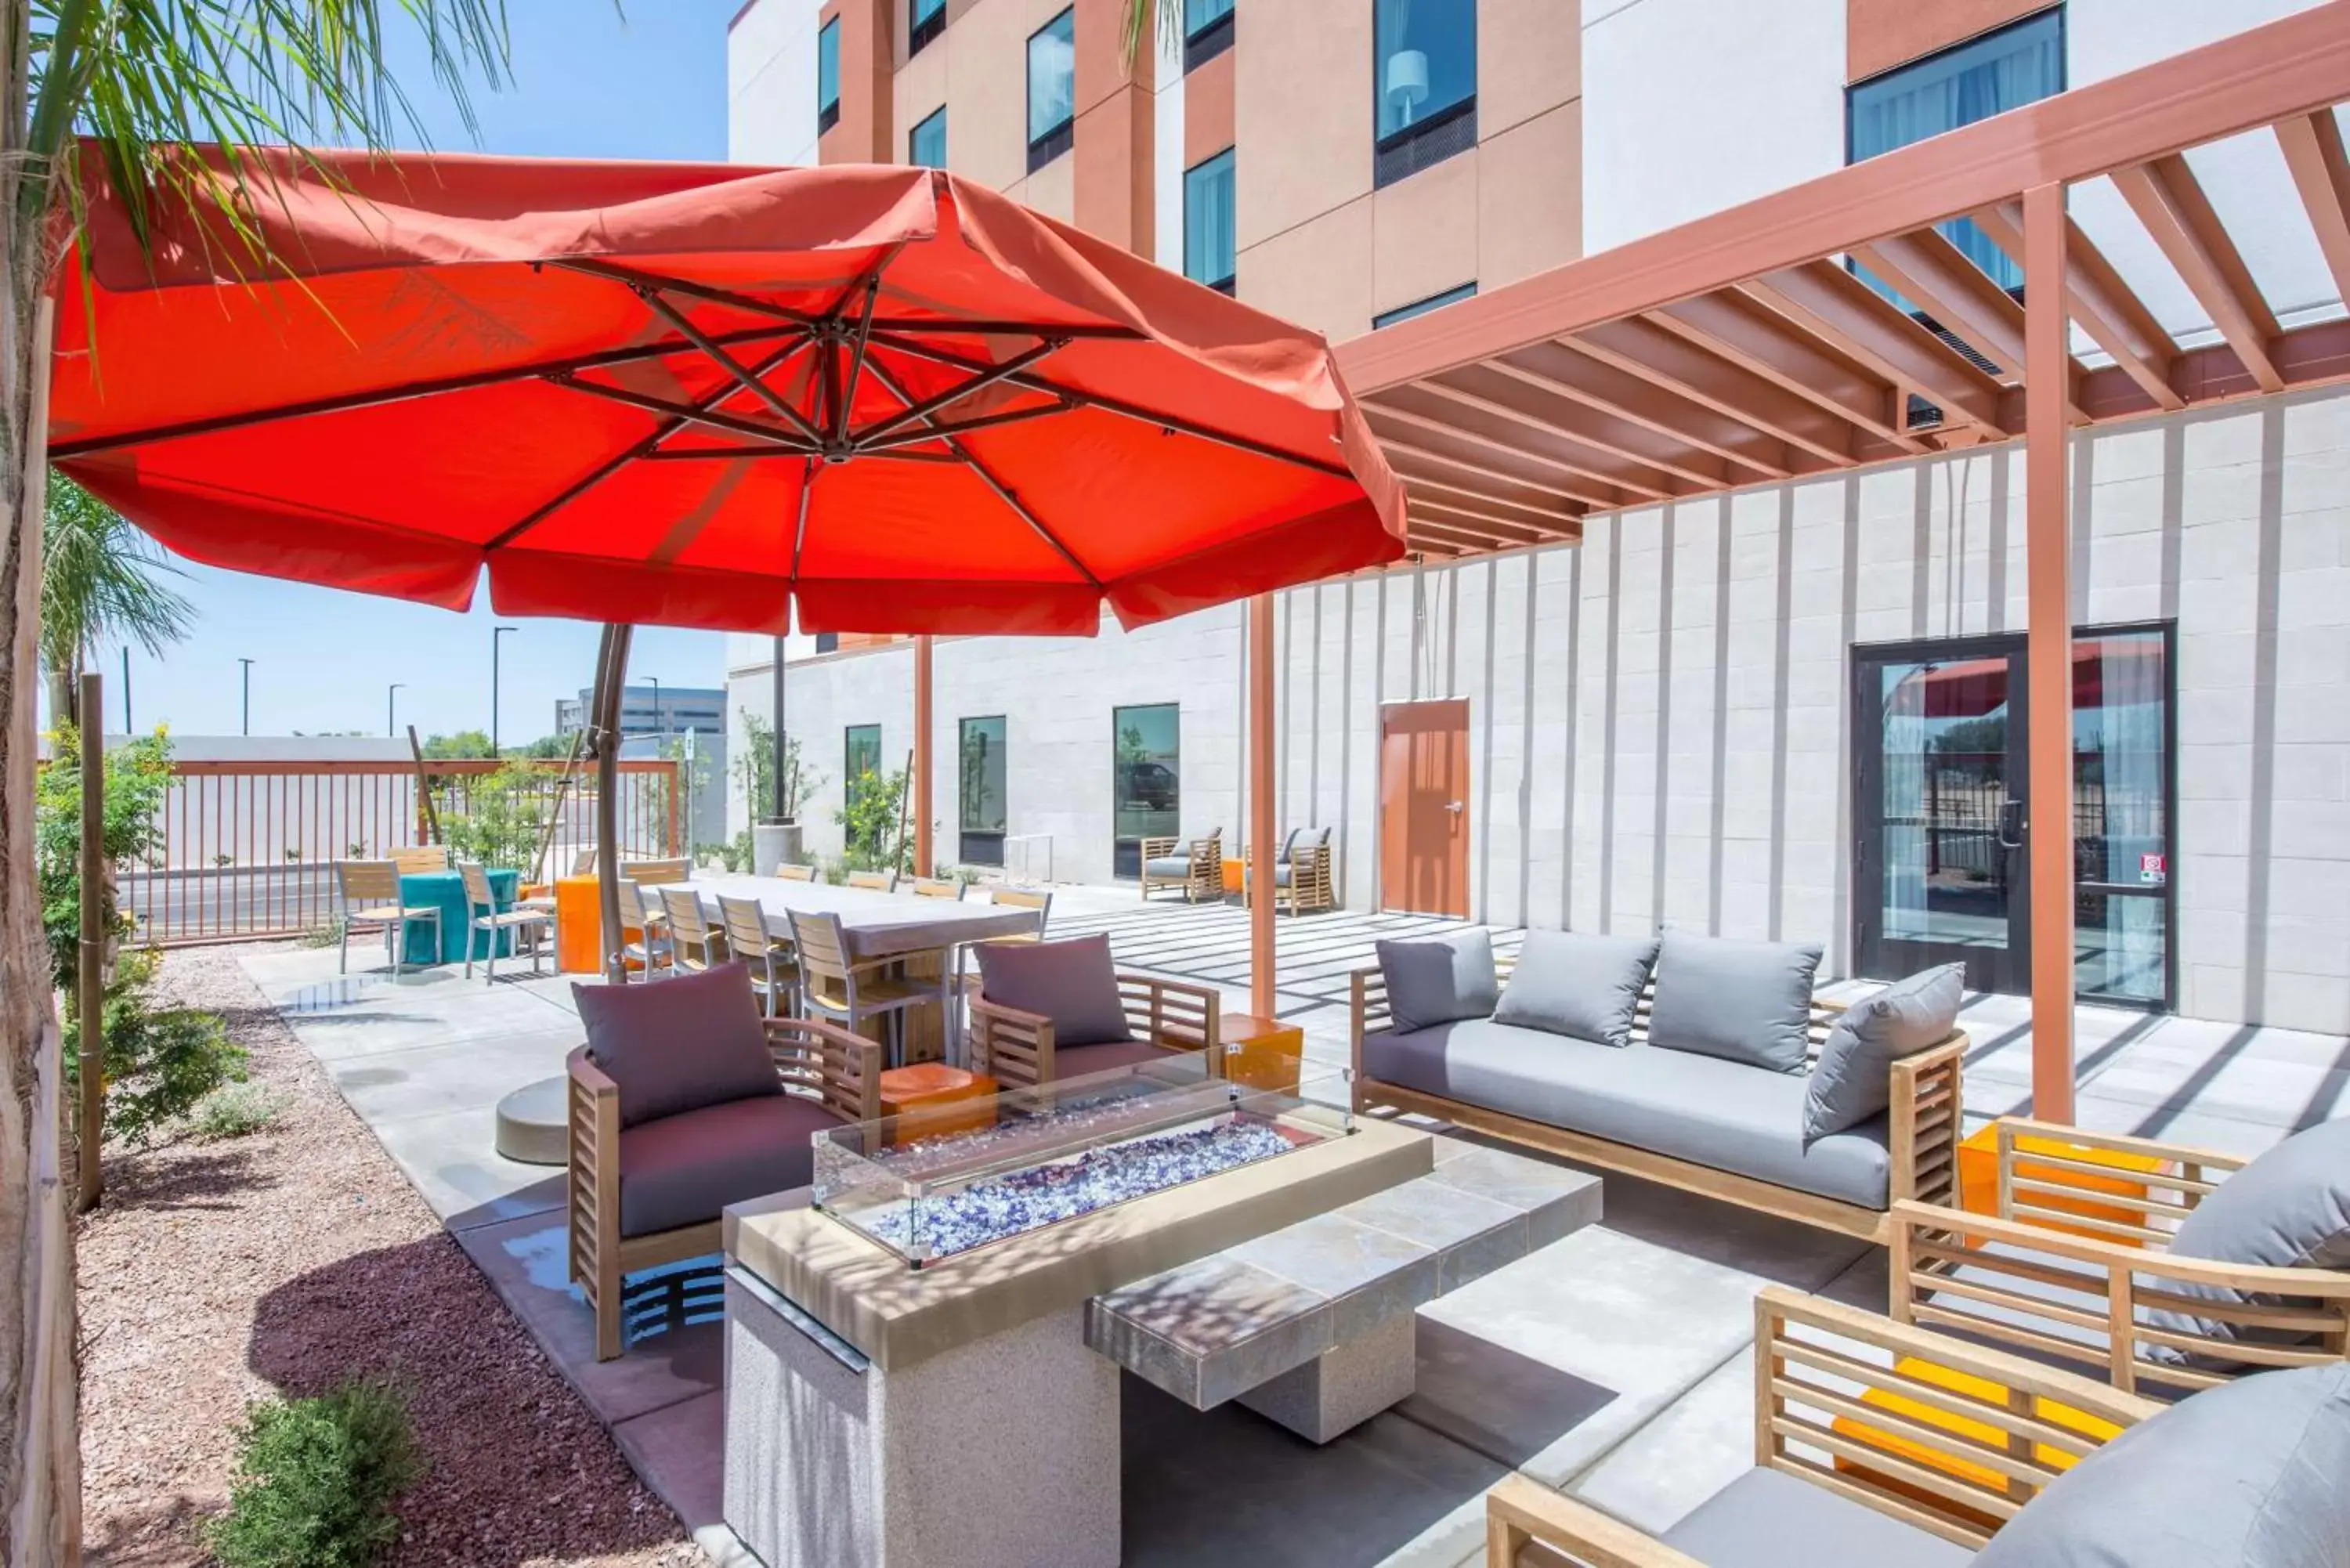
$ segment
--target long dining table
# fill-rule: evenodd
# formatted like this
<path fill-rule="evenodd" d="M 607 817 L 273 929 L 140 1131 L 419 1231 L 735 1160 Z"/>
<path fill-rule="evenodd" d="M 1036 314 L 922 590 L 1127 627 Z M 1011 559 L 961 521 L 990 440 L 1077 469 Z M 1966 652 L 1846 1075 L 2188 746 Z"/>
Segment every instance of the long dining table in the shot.
<path fill-rule="evenodd" d="M 966 899 L 954 900 L 768 877 L 728 874 L 671 886 L 696 896 L 712 924 L 720 922 L 719 898 L 756 900 L 773 935 L 789 937 L 791 914 L 830 914 L 839 919 L 844 944 L 852 961 L 892 961 L 905 980 L 939 984 L 942 1007 L 934 1022 L 919 1010 L 907 1019 L 902 1054 L 908 1063 L 934 1058 L 948 1051 L 947 1017 L 955 950 L 968 943 L 1037 931 L 1040 911 Z M 884 1039 L 882 1021 L 868 1021 L 858 1032 Z"/>

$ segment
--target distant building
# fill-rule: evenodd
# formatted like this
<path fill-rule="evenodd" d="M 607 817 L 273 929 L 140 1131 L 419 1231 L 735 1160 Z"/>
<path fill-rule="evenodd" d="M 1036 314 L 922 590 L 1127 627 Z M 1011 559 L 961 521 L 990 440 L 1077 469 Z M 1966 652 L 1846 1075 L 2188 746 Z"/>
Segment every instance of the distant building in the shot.
<path fill-rule="evenodd" d="M 722 688 L 658 687 L 649 684 L 627 686 L 623 695 L 621 727 L 623 737 L 681 735 L 690 729 L 706 735 L 724 733 L 726 722 L 726 691 Z M 568 737 L 583 728 L 592 692 L 583 688 L 576 699 L 558 699 L 556 710 L 556 734 Z"/>

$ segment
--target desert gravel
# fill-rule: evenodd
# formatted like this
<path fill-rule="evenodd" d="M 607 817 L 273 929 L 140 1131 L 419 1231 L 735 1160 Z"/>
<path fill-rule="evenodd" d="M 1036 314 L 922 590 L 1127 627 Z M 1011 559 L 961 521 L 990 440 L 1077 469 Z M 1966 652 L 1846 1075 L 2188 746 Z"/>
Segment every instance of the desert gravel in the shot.
<path fill-rule="evenodd" d="M 108 1149 L 105 1204 L 79 1230 L 85 1548 L 93 1563 L 142 1565 L 206 1562 L 200 1524 L 225 1504 L 236 1423 L 254 1400 L 317 1392 L 354 1375 L 390 1379 L 405 1388 L 431 1473 L 398 1504 L 403 1530 L 392 1564 L 691 1564 L 703 1562 L 667 1508 L 639 1483 L 608 1438 L 241 970 L 236 948 L 174 951 L 161 969 L 161 991 L 172 1001 L 221 1013 L 283 1108 L 272 1129 L 223 1143 L 161 1142 L 143 1152 Z"/>

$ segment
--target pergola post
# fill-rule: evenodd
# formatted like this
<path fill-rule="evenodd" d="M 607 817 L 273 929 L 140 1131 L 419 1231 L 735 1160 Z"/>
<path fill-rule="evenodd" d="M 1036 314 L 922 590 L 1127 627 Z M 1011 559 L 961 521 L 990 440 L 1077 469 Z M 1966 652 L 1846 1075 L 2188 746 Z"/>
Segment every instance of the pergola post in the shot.
<path fill-rule="evenodd" d="M 786 806 L 788 745 L 785 728 L 786 671 L 785 666 L 786 639 L 780 634 L 773 639 L 773 722 L 771 733 L 773 777 L 769 809 L 772 821 L 779 823 L 786 821 Z M 752 803 L 751 809 L 755 813 L 758 803 Z"/>
<path fill-rule="evenodd" d="M 913 875 L 920 878 L 933 876 L 934 854 L 932 822 L 933 639 L 929 635 L 918 635 L 914 640 L 914 724 L 912 809 L 915 819 Z"/>
<path fill-rule="evenodd" d="M 2024 194 L 2028 728 L 2027 737 L 2033 1116 L 2067 1124 L 2074 1118 L 2074 857 L 2067 455 L 2069 441 L 2065 189 L 2060 182 L 2033 186 Z"/>
<path fill-rule="evenodd" d="M 601 926 L 607 980 L 622 985 L 628 982 L 624 925 L 619 899 L 618 802 L 621 704 L 632 628 L 624 624 L 608 624 L 603 630 L 588 721 L 593 730 L 598 778 L 596 830 Z"/>
<path fill-rule="evenodd" d="M 105 1105 L 104 986 L 106 963 L 112 933 L 109 929 L 108 862 L 104 845 L 106 749 L 104 744 L 100 676 L 87 670 L 79 676 L 78 728 L 80 763 L 79 915 L 76 1012 L 78 1028 L 78 1211 L 87 1213 L 99 1206 L 102 1194 L 101 1150 Z"/>
<path fill-rule="evenodd" d="M 1274 607 L 1272 594 L 1253 596 L 1248 607 L 1248 763 L 1250 773 L 1248 818 L 1251 954 L 1251 1012 L 1269 1021 L 1275 1015 L 1276 990 L 1274 869 Z"/>

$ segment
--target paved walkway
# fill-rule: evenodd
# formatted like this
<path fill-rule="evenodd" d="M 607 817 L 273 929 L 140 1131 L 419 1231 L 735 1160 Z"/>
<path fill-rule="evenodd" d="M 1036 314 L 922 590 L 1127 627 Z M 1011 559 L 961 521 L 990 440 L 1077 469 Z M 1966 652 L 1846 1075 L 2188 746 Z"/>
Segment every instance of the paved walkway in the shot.
<path fill-rule="evenodd" d="M 1421 1309 L 1419 1393 L 1334 1444 L 1316 1449 L 1236 1406 L 1199 1414 L 1129 1377 L 1124 1403 L 1128 1564 L 1232 1563 L 1455 1568 L 1479 1560 L 1482 1491 L 1513 1469 L 1569 1490 L 1648 1529 L 1663 1530 L 1752 1462 L 1752 1295 L 1774 1281 L 1882 1310 L 1884 1256 L 1874 1248 L 1610 1175 L 1603 1221 Z M 497 1289 L 713 1558 L 748 1560 L 719 1521 L 720 1344 L 717 1323 L 683 1315 L 613 1363 L 594 1362 L 589 1315 L 567 1282 L 559 1174 L 501 1160 L 491 1147 L 494 1105 L 508 1090 L 556 1073 L 580 1036 L 567 979 L 465 980 L 454 968 L 395 978 L 380 969 L 338 977 L 331 950 L 250 952 L 244 964 Z M 2084 1008 L 2080 1018 L 2083 1120 L 2250 1152 L 2349 1105 L 2350 1041 Z M 1131 889 L 1071 888 L 1055 897 L 1053 934 L 1108 933 L 1121 962 L 1224 987 L 1233 1007 L 1246 1003 L 1246 914 L 1236 908 L 1139 902 Z M 1347 976 L 1383 937 L 1445 929 L 1454 922 L 1336 912 L 1280 922 L 1278 1008 L 1307 1029 L 1309 1055 L 1336 1065 L 1347 1054 Z M 1980 998 L 1970 1009 L 1969 1110 L 1995 1115 L 2028 1103 L 2029 1022 L 2020 999 Z"/>

